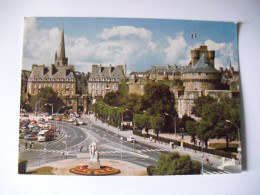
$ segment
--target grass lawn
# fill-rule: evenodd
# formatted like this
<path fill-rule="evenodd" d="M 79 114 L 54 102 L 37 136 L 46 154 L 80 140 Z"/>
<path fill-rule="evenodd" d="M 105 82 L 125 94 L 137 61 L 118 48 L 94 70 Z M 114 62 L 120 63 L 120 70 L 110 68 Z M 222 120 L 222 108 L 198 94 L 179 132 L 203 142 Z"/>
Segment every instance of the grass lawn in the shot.
<path fill-rule="evenodd" d="M 210 142 L 209 147 L 213 148 L 217 150 L 222 150 L 228 152 L 237 152 L 237 150 L 238 144 L 233 143 L 229 143 L 229 147 L 227 150 L 226 145 L 226 143 L 211 143 Z"/>

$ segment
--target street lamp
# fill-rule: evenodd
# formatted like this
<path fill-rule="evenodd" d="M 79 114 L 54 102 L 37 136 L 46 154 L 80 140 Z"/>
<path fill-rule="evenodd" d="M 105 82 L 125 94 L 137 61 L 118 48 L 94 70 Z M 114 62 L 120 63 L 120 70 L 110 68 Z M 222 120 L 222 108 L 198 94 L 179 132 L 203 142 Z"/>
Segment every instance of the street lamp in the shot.
<path fill-rule="evenodd" d="M 39 101 L 35 102 L 35 116 L 37 112 L 36 111 L 36 106 L 38 102 L 42 102 L 41 101 L 40 99 Z"/>
<path fill-rule="evenodd" d="M 203 174 L 203 170 L 204 172 L 203 167 L 203 162 L 204 154 L 203 151 L 201 155 L 202 161 L 202 173 L 200 174 Z"/>
<path fill-rule="evenodd" d="M 174 137 L 176 140 L 177 135 L 176 137 L 176 119 L 171 115 L 167 113 L 164 114 L 167 115 L 173 118 L 174 122 L 174 130 L 175 132 Z"/>
<path fill-rule="evenodd" d="M 121 161 L 122 159 L 122 149 L 123 137 L 120 138 L 121 146 Z"/>
<path fill-rule="evenodd" d="M 53 114 L 53 104 L 47 103 L 44 104 L 47 105 L 51 105 L 52 107 L 52 116 Z"/>
<path fill-rule="evenodd" d="M 58 113 L 60 112 L 58 111 L 62 108 L 65 108 L 65 106 L 63 106 L 59 108 L 57 112 Z M 62 131 L 63 129 L 63 119 L 61 120 L 62 122 Z M 56 121 L 56 129 L 57 127 L 57 119 Z"/>
<path fill-rule="evenodd" d="M 238 155 L 239 160 L 239 164 L 241 164 L 240 160 L 241 162 L 241 143 L 240 132 L 239 128 L 236 123 L 233 122 L 229 120 L 226 120 L 226 122 L 230 123 L 236 126 L 238 133 L 238 143 L 239 141 L 238 151 L 239 157 Z"/>

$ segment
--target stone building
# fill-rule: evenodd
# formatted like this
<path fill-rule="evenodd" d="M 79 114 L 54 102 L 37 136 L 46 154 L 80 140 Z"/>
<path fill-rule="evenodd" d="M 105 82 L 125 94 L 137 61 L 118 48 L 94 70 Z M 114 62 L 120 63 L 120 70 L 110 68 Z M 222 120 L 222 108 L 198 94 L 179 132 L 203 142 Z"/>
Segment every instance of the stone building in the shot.
<path fill-rule="evenodd" d="M 61 39 L 60 44 L 59 51 L 55 53 L 55 63 L 50 66 L 40 65 L 32 65 L 32 68 L 31 73 L 28 80 L 28 91 L 31 95 L 35 95 L 39 93 L 39 91 L 45 87 L 52 87 L 54 91 L 58 92 L 58 95 L 63 96 L 71 96 L 76 94 L 76 80 L 74 66 L 72 65 L 68 65 L 68 59 L 65 54 L 64 31 L 64 30 L 62 26 Z"/>
<path fill-rule="evenodd" d="M 101 65 L 92 65 L 92 71 L 89 76 L 88 85 L 88 94 L 92 97 L 103 97 L 109 92 L 114 92 L 118 90 L 120 82 L 125 81 L 126 77 L 125 78 L 126 66 L 125 64 L 125 68 L 123 65 L 112 66 L 112 65 L 106 67 Z"/>
<path fill-rule="evenodd" d="M 182 92 L 178 91 L 175 91 L 176 105 L 176 109 L 179 117 L 181 118 L 185 115 L 192 116 L 191 112 L 194 104 L 195 99 L 201 96 L 210 96 L 219 99 L 223 97 L 228 97 L 230 98 L 239 96 L 239 90 L 233 90 L 230 86 L 226 89 L 223 87 L 225 83 L 231 83 L 231 78 L 235 77 L 230 72 L 234 71 L 233 67 L 230 66 L 230 71 L 221 69 L 220 71 L 216 70 L 214 61 L 215 55 L 215 51 L 208 51 L 206 46 L 200 46 L 200 48 L 196 48 L 195 50 L 191 50 L 191 62 L 184 70 L 181 78 L 183 82 L 184 89 Z M 239 78 L 238 74 L 235 75 Z"/>
<path fill-rule="evenodd" d="M 182 74 L 181 79 L 183 82 L 186 91 L 187 90 L 205 90 L 210 89 L 215 90 L 220 88 L 221 74 L 219 71 L 214 68 L 214 62 L 213 65 L 210 65 L 204 53 L 203 53 L 200 58 L 194 66 L 190 66 L 185 69 Z"/>
<path fill-rule="evenodd" d="M 27 70 L 22 70 L 21 75 L 21 94 L 26 94 L 27 92 L 27 86 L 29 77 L 31 73 L 31 71 Z"/>

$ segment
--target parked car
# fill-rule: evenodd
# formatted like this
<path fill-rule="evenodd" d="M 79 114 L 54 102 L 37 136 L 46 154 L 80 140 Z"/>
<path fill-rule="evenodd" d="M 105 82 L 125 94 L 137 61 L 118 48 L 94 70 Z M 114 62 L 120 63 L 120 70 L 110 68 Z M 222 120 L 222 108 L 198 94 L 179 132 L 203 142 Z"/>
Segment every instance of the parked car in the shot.
<path fill-rule="evenodd" d="M 136 140 L 133 136 L 129 136 L 127 139 L 127 141 L 132 143 L 135 142 L 136 142 Z"/>
<path fill-rule="evenodd" d="M 37 140 L 37 137 L 33 136 L 35 135 L 30 134 L 26 134 L 25 136 L 24 134 L 24 139 L 27 140 Z"/>

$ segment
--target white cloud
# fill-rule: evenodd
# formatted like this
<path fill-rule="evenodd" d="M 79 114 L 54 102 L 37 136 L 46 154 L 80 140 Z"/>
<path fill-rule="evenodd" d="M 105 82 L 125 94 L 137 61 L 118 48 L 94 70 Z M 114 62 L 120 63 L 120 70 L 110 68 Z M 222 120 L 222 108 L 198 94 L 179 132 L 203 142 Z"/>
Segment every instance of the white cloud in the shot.
<path fill-rule="evenodd" d="M 40 29 L 38 28 L 38 24 L 35 18 L 25 18 L 24 33 L 24 37 L 23 58 L 23 68 L 26 69 L 31 69 L 31 65 L 34 64 L 45 64 L 47 65 L 53 63 L 54 59 L 55 51 L 58 47 L 60 39 L 60 31 L 58 28 L 46 29 Z"/>
<path fill-rule="evenodd" d="M 98 35 L 97 36 L 98 38 L 106 40 L 113 38 L 129 38 L 134 37 L 139 38 L 145 40 L 150 40 L 152 35 L 152 32 L 143 28 L 138 28 L 131 26 L 117 26 L 119 27 L 114 27 L 111 29 L 106 28 Z"/>
<path fill-rule="evenodd" d="M 229 66 L 231 60 L 232 67 L 233 66 L 234 66 L 236 70 L 238 67 L 238 62 L 235 60 L 234 47 L 233 43 L 217 43 L 211 40 L 207 40 L 206 42 L 205 40 L 205 45 L 207 45 L 209 50 L 215 50 L 215 68 L 218 69 L 221 67 L 223 67 L 224 68 Z"/>
<path fill-rule="evenodd" d="M 65 28 L 65 35 L 66 55 L 69 59 L 69 64 L 74 64 L 77 70 L 86 72 L 91 70 L 92 64 L 112 65 L 127 64 L 128 70 L 146 70 L 150 68 L 150 65 L 159 63 L 163 65 L 168 64 L 187 65 L 191 59 L 190 50 L 197 48 L 203 44 L 199 43 L 195 43 L 189 46 L 182 33 L 177 33 L 174 38 L 166 35 L 165 39 L 169 45 L 164 46 L 161 42 L 154 43 L 152 39 L 153 33 L 147 29 L 130 26 L 118 26 L 110 29 L 106 28 L 104 29 L 97 35 L 95 40 L 91 41 L 86 37 L 75 37 L 66 35 L 66 25 Z M 54 55 L 59 46 L 60 40 L 60 35 L 61 31 L 57 28 L 45 29 L 40 29 L 38 25 L 40 23 L 34 18 L 25 18 L 24 37 L 24 45 L 23 68 L 31 70 L 31 64 L 44 64 L 49 65 L 54 63 Z M 234 65 L 236 63 L 234 59 L 234 46 L 230 43 L 217 43 L 211 40 L 207 40 L 204 44 L 208 46 L 208 49 L 216 50 L 216 58 L 215 60 L 216 68 L 229 65 L 230 59 Z"/>
<path fill-rule="evenodd" d="M 183 64 L 184 60 L 185 62 L 187 61 L 186 58 L 185 52 L 187 49 L 187 43 L 183 36 L 183 33 L 178 33 L 175 39 L 170 38 L 172 37 L 167 36 L 166 38 L 169 45 L 168 47 L 164 49 L 164 52 L 166 56 L 166 63 L 175 64 L 179 64 L 181 61 Z"/>

